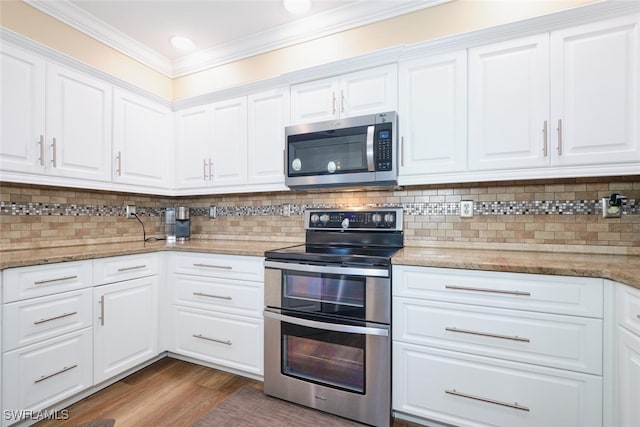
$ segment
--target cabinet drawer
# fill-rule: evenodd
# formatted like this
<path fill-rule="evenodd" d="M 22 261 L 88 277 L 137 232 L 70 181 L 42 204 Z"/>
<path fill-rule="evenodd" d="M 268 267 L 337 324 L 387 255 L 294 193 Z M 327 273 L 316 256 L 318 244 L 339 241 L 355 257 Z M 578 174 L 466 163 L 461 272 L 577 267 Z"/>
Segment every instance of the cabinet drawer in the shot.
<path fill-rule="evenodd" d="M 263 282 L 264 271 L 263 258 L 257 257 L 230 255 L 191 253 L 172 253 L 170 267 L 170 271 L 174 273 L 243 280 Z"/>
<path fill-rule="evenodd" d="M 94 260 L 94 279 L 96 285 L 111 283 L 159 274 L 158 273 L 158 253 L 146 254 L 132 255 L 104 258 Z"/>
<path fill-rule="evenodd" d="M 421 267 L 393 266 L 393 295 L 407 297 L 532 311 L 602 318 L 603 312 L 603 280 L 591 278 L 496 272 Z"/>
<path fill-rule="evenodd" d="M 3 308 L 3 325 L 13 325 L 4 329 L 3 334 L 3 350 L 7 351 L 60 335 L 87 327 L 92 325 L 91 288 L 75 291 L 5 304 Z"/>
<path fill-rule="evenodd" d="M 10 409 L 39 410 L 50 406 L 91 386 L 92 382 L 92 328 L 88 328 L 34 345 L 9 352 L 3 354 L 3 385 L 4 407 Z"/>
<path fill-rule="evenodd" d="M 498 358 L 594 374 L 602 374 L 602 320 L 582 317 L 500 309 L 394 297 L 393 302 L 393 311 L 394 339 L 399 341 L 442 348 Z"/>
<path fill-rule="evenodd" d="M 215 314 L 195 309 L 190 309 L 174 306 L 172 311 L 173 333 L 174 344 L 172 352 L 239 370 L 258 375 L 263 375 L 263 321 L 259 319 L 242 318 L 231 315 Z"/>
<path fill-rule="evenodd" d="M 393 346 L 393 409 L 413 415 L 459 426 L 560 426 L 564 427 L 600 426 L 602 422 L 602 377 L 511 362 L 499 361 L 478 356 L 466 355 L 430 348 L 424 348 L 395 342 Z"/>
<path fill-rule="evenodd" d="M 8 269 L 3 272 L 3 297 L 5 303 L 62 292 L 84 288 L 92 286 L 92 261 L 76 261 L 28 267 L 24 267 Z"/>
<path fill-rule="evenodd" d="M 636 289 L 622 284 L 616 284 L 616 302 L 618 317 L 618 323 L 638 335 L 640 335 L 640 289 Z"/>
<path fill-rule="evenodd" d="M 183 305 L 205 309 L 211 309 L 235 314 L 262 317 L 264 291 L 260 282 L 251 282 L 173 274 L 171 278 L 172 300 L 174 304 Z"/>

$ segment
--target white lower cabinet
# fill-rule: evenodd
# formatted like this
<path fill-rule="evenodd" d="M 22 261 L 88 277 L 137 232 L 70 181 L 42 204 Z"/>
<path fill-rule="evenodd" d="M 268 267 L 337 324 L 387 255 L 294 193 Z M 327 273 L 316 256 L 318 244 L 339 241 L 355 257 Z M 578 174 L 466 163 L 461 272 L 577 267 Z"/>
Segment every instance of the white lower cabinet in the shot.
<path fill-rule="evenodd" d="M 617 292 L 617 315 L 618 319 L 617 332 L 617 370 L 616 374 L 617 384 L 617 404 L 616 413 L 618 418 L 616 423 L 620 427 L 636 427 L 640 419 L 640 290 L 621 284 L 616 284 Z"/>
<path fill-rule="evenodd" d="M 95 361 L 94 378 L 96 384 L 110 378 L 154 357 L 158 354 L 158 276 L 151 276 L 100 286 L 94 288 L 94 357 Z"/>
<path fill-rule="evenodd" d="M 263 322 L 262 311 L 264 303 L 263 266 L 263 258 L 259 257 L 235 256 L 180 252 L 171 254 L 169 265 L 169 291 L 171 318 L 170 352 L 211 364 L 216 367 L 257 378 L 263 376 Z"/>
<path fill-rule="evenodd" d="M 29 411 L 38 411 L 43 410 L 58 402 L 92 386 L 93 382 L 91 353 L 92 355 L 92 327 L 87 328 L 4 353 L 3 358 L 3 372 L 2 379 L 4 400 L 3 405 L 4 420 L 10 424 L 19 421 L 20 417 L 28 416 L 28 412 L 24 412 L 20 415 L 20 410 Z"/>
<path fill-rule="evenodd" d="M 393 409 L 400 418 L 404 416 L 418 421 L 444 423 L 460 426 L 603 426 L 603 280 L 599 279 L 400 266 L 393 266 Z M 551 283 L 557 287 L 554 293 Z"/>

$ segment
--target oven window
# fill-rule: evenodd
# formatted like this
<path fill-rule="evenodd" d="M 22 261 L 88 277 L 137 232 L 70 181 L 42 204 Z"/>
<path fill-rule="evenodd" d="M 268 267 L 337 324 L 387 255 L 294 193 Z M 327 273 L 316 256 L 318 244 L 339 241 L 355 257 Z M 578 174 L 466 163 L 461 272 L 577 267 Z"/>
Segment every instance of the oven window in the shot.
<path fill-rule="evenodd" d="M 365 388 L 365 335 L 328 331 L 304 326 L 294 325 L 282 322 L 282 373 L 289 376 L 336 388 L 364 394 Z"/>
<path fill-rule="evenodd" d="M 282 308 L 313 313 L 319 313 L 346 316 L 359 319 L 364 319 L 365 309 L 366 277 L 289 271 L 283 271 Z"/>

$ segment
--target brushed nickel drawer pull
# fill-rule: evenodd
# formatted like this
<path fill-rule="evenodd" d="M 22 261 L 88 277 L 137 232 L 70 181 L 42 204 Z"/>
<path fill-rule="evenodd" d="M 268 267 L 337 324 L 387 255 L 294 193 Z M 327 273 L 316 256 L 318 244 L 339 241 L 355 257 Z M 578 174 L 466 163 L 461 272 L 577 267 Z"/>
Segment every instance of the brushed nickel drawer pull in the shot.
<path fill-rule="evenodd" d="M 104 296 L 105 295 L 101 296 L 99 303 L 101 307 L 100 308 L 100 315 L 99 319 L 101 320 L 101 326 L 104 326 L 104 313 L 105 311 Z"/>
<path fill-rule="evenodd" d="M 77 275 L 72 275 L 74 276 L 68 276 L 52 279 L 44 280 L 34 281 L 34 285 L 37 285 L 50 283 L 75 279 L 79 278 L 78 277 Z"/>
<path fill-rule="evenodd" d="M 41 134 L 39 138 L 39 142 L 38 142 L 40 149 L 40 159 L 39 157 L 40 164 L 41 166 L 45 166 L 44 160 L 45 154 L 45 149 L 44 145 L 45 145 L 44 139 L 44 135 Z"/>
<path fill-rule="evenodd" d="M 557 133 L 558 131 L 558 139 L 557 152 L 560 157 L 562 155 L 563 147 L 562 148 L 563 142 L 563 134 L 562 123 L 562 119 L 559 119 L 558 122 Z"/>
<path fill-rule="evenodd" d="M 117 162 L 117 166 L 118 164 L 116 171 L 119 177 L 120 175 L 121 177 L 121 153 L 122 152 L 118 151 L 118 155 L 116 156 Z"/>
<path fill-rule="evenodd" d="M 57 166 L 57 142 L 56 138 L 53 138 L 51 148 L 52 146 L 52 158 L 51 162 L 53 167 L 56 168 Z"/>
<path fill-rule="evenodd" d="M 547 120 L 544 121 L 543 130 L 543 149 L 544 157 L 548 157 L 548 124 Z"/>
<path fill-rule="evenodd" d="M 530 411 L 530 408 L 521 405 L 515 402 L 513 404 L 486 398 L 458 392 L 454 389 L 450 390 L 445 390 L 445 393 L 457 396 L 489 403 L 512 408 L 528 412 Z"/>
<path fill-rule="evenodd" d="M 39 379 L 34 380 L 34 383 L 38 383 L 45 380 L 63 373 L 75 368 L 79 365 L 76 364 L 68 367 L 64 367 L 60 370 L 51 374 L 41 376 Z"/>
<path fill-rule="evenodd" d="M 124 272 L 132 270 L 145 268 L 148 266 L 144 265 L 137 265 L 135 266 L 119 268 L 118 271 L 119 272 Z"/>
<path fill-rule="evenodd" d="M 223 344 L 228 345 L 232 345 L 232 342 L 228 340 L 225 341 L 213 338 L 203 336 L 202 334 L 193 334 L 193 337 L 205 340 Z"/>
<path fill-rule="evenodd" d="M 457 327 L 445 327 L 445 330 L 452 332 L 476 335 L 504 339 L 523 342 L 530 342 L 530 339 L 521 337 L 497 334 L 488 333 L 475 331 L 456 328 Z"/>
<path fill-rule="evenodd" d="M 198 263 L 194 263 L 193 266 L 196 267 L 212 268 L 219 269 L 223 269 L 232 270 L 233 267 L 231 266 L 218 265 L 214 265 Z"/>
<path fill-rule="evenodd" d="M 504 290 L 492 289 L 482 288 L 468 287 L 449 285 L 445 285 L 445 289 L 460 290 L 474 291 L 481 292 L 494 293 L 514 295 L 527 296 L 531 296 L 531 292 L 519 291 L 514 291 Z"/>
<path fill-rule="evenodd" d="M 232 297 L 230 296 L 226 296 L 216 295 L 199 292 L 193 292 L 193 295 L 196 296 L 201 296 L 213 298 L 228 300 L 232 300 Z"/>
<path fill-rule="evenodd" d="M 206 181 L 207 181 L 208 178 L 207 173 L 207 163 L 205 158 L 203 158 L 203 180 Z"/>
<path fill-rule="evenodd" d="M 45 318 L 32 322 L 36 325 L 40 324 L 59 319 L 71 316 L 77 314 L 77 311 L 73 311 L 75 312 L 64 313 L 60 315 L 48 318 Z"/>

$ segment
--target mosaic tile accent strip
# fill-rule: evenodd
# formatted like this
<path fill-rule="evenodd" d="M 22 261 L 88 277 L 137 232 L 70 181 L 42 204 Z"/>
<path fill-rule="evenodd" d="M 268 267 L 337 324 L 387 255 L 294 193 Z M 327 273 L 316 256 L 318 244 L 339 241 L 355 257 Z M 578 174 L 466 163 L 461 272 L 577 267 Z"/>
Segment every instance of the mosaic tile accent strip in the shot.
<path fill-rule="evenodd" d="M 602 215 L 601 200 L 551 200 L 549 201 L 477 201 L 473 203 L 474 215 Z M 0 202 L 0 215 L 29 216 L 99 216 L 112 217 L 125 216 L 125 208 L 120 206 L 28 203 Z M 307 208 L 348 208 L 352 205 L 306 204 L 281 204 L 279 205 L 242 206 L 216 206 L 217 216 L 224 217 L 263 216 L 291 216 L 302 215 Z M 427 203 L 374 204 L 366 205 L 371 208 L 380 207 L 402 207 L 406 215 L 421 216 L 460 216 L 459 202 L 429 202 Z M 623 215 L 640 215 L 640 203 L 635 199 L 627 199 L 622 204 Z M 147 217 L 158 217 L 164 214 L 165 208 L 145 207 L 137 206 L 137 215 Z M 209 216 L 209 207 L 197 207 L 189 209 L 192 217 Z"/>

